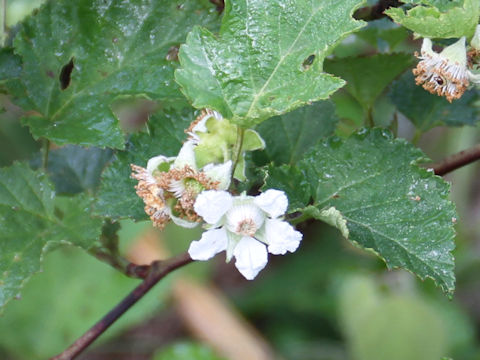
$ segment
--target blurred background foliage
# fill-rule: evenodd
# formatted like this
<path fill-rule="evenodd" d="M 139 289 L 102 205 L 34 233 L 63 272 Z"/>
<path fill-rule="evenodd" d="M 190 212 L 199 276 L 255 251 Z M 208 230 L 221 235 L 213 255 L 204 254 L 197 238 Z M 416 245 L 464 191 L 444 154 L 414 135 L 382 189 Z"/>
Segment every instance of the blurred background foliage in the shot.
<path fill-rule="evenodd" d="M 210 262 L 193 264 L 169 276 L 107 332 L 81 359 L 131 359 L 180 360 L 259 359 L 328 360 L 440 360 L 443 356 L 461 360 L 480 360 L 480 276 L 480 168 L 478 162 L 446 176 L 452 183 L 452 199 L 456 204 L 460 217 L 456 241 L 457 291 L 450 301 L 429 281 L 422 283 L 406 271 L 386 271 L 384 264 L 374 256 L 354 248 L 333 228 L 313 222 L 302 224 L 304 239 L 299 251 L 288 256 L 272 258 L 267 268 L 252 282 L 245 281 L 230 264 L 225 264 L 221 256 Z M 371 22 L 360 32 L 345 39 L 325 66 L 326 70 L 347 79 L 348 85 L 332 97 L 339 120 L 336 132 L 344 137 L 368 121 L 379 126 L 389 127 L 421 148 L 435 161 L 480 142 L 477 92 L 472 91 L 454 105 L 412 86 L 410 71 L 413 51 L 420 47 L 405 30 L 384 19 Z M 138 280 L 129 279 L 79 249 L 63 248 L 46 255 L 43 273 L 32 278 L 19 299 L 9 306 L 0 319 L 0 359 L 44 359 L 62 350 L 102 316 L 137 284 Z M 122 221 L 120 239 L 122 252 L 133 258 L 147 262 L 153 258 L 184 251 L 191 240 L 199 238 L 199 232 L 169 227 L 161 234 L 152 229 L 148 222 Z M 22 112 L 0 93 L 0 166 L 6 166 L 16 160 L 31 159 L 34 165 L 39 145 L 19 122 Z M 8 0 L 7 24 L 12 27 L 43 1 L 39 0 Z M 392 52 L 399 53 L 386 61 L 383 56 Z M 384 79 L 381 71 L 390 72 L 392 78 Z"/>

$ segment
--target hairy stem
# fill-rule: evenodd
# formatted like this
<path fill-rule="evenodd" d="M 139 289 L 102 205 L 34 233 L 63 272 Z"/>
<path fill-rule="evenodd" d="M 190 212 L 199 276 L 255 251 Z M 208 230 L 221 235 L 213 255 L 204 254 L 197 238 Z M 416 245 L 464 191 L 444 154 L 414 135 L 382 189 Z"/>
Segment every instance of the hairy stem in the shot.
<path fill-rule="evenodd" d="M 237 136 L 235 145 L 233 149 L 232 159 L 233 163 L 231 177 L 231 183 L 233 183 L 234 174 L 239 161 L 240 160 L 243 144 L 245 129 L 241 128 L 242 127 L 237 127 Z"/>
<path fill-rule="evenodd" d="M 54 357 L 50 360 L 68 360 L 73 359 L 81 353 L 129 309 L 133 305 L 143 297 L 155 285 L 163 278 L 171 272 L 194 261 L 187 252 L 165 261 L 156 261 L 150 266 L 150 270 L 143 282 L 139 285 L 129 294 L 114 308 L 63 352 Z"/>
<path fill-rule="evenodd" d="M 436 175 L 442 176 L 452 171 L 469 164 L 475 161 L 480 159 L 480 143 L 471 148 L 452 155 L 433 165 L 431 167 L 434 171 Z"/>

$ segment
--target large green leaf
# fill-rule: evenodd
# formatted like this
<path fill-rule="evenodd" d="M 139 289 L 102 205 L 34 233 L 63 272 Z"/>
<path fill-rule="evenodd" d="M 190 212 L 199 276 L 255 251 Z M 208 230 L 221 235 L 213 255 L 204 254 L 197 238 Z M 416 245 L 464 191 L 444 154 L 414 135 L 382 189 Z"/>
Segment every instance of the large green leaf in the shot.
<path fill-rule="evenodd" d="M 88 248 L 99 236 L 101 227 L 101 219 L 91 219 L 88 211 L 89 199 L 85 197 L 77 198 L 56 199 L 52 185 L 41 172 L 34 172 L 24 164 L 16 163 L 12 167 L 0 169 L 0 297 L 0 308 L 17 295 L 23 286 L 33 274 L 39 271 L 43 254 L 49 244 L 64 242 Z"/>
<path fill-rule="evenodd" d="M 125 139 L 110 105 L 120 96 L 143 94 L 156 101 L 176 102 L 184 99 L 173 79 L 173 72 L 177 65 L 172 50 L 181 43 L 194 24 L 214 26 L 218 17 L 213 7 L 208 1 L 188 0 L 158 0 L 106 1 L 84 0 L 74 1 L 62 0 L 48 2 L 34 15 L 26 19 L 14 42 L 16 52 L 23 57 L 23 69 L 21 77 L 31 103 L 29 115 L 25 120 L 35 137 L 47 137 L 58 144 L 72 143 L 123 148 Z"/>
<path fill-rule="evenodd" d="M 378 54 L 366 57 L 350 57 L 332 60 L 325 63 L 325 70 L 341 77 L 347 81 L 346 90 L 366 109 L 371 109 L 375 101 L 390 83 L 392 81 L 409 67 L 412 63 L 413 57 L 408 54 L 397 53 L 399 54 Z"/>
<path fill-rule="evenodd" d="M 432 277 L 444 291 L 453 292 L 455 280 L 453 271 L 454 263 L 451 253 L 454 247 L 453 237 L 455 233 L 453 227 L 456 215 L 454 207 L 448 200 L 449 185 L 431 172 L 417 166 L 418 162 L 425 160 L 424 153 L 402 140 L 394 140 L 390 134 L 381 130 L 363 130 L 344 140 L 334 137 L 321 143 L 308 153 L 298 165 L 297 173 L 301 173 L 310 186 L 309 193 L 313 199 L 312 206 L 303 209 L 315 217 L 325 218 L 330 214 L 329 223 L 337 223 L 340 228 L 346 223 L 350 240 L 361 247 L 371 250 L 383 258 L 389 268 L 401 267 L 414 273 L 423 279 Z M 297 204 L 306 199 L 305 188 L 284 176 L 277 176 L 278 170 L 274 170 L 266 183 L 265 187 L 285 190 L 291 203 L 298 207 L 291 207 L 289 211 L 302 210 Z M 285 166 L 281 169 L 284 174 L 289 168 Z"/>
<path fill-rule="evenodd" d="M 478 108 L 473 107 L 473 103 L 478 100 L 478 91 L 472 90 L 467 92 L 459 99 L 450 104 L 445 98 L 431 94 L 415 84 L 414 75 L 410 72 L 408 72 L 394 83 L 389 94 L 392 101 L 403 114 L 412 121 L 419 130 L 424 131 L 436 126 L 443 125 L 455 126 L 472 125 L 479 121 L 478 114 Z"/>
<path fill-rule="evenodd" d="M 116 219 L 129 217 L 138 220 L 146 219 L 143 202 L 136 194 L 134 187 L 138 182 L 131 178 L 131 170 L 130 163 L 145 167 L 150 158 L 159 155 L 176 156 L 186 136 L 184 130 L 195 118 L 194 110 L 188 107 L 182 110 L 170 110 L 159 113 L 153 116 L 149 123 L 150 134 L 142 133 L 133 134 L 127 144 L 126 151 L 119 151 L 116 155 L 116 159 L 102 174 L 98 200 L 95 205 L 95 212 L 100 215 Z"/>
<path fill-rule="evenodd" d="M 319 0 L 297 1 L 281 0 L 275 1 L 249 0 L 227 1 L 225 3 L 225 12 L 220 33 L 218 37 L 203 28 L 197 27 L 188 35 L 186 43 L 180 48 L 179 59 L 182 67 L 176 71 L 176 79 L 185 94 L 197 108 L 207 107 L 217 110 L 224 116 L 240 126 L 250 127 L 274 115 L 280 115 L 304 104 L 326 98 L 345 83 L 341 80 L 325 73 L 322 67 L 324 59 L 333 49 L 336 44 L 348 34 L 360 28 L 363 24 L 351 18 L 352 12 L 362 4 L 363 0 Z"/>
<path fill-rule="evenodd" d="M 273 161 L 277 164 L 293 164 L 297 162 L 308 149 L 318 143 L 322 138 L 333 135 L 338 119 L 335 113 L 335 107 L 331 101 L 320 101 L 308 106 L 297 109 L 287 114 L 277 117 L 273 117 L 262 123 L 256 129 L 264 140 L 266 144 L 264 152 L 253 152 L 254 159 L 257 164 L 262 164 Z"/>
<path fill-rule="evenodd" d="M 62 148 L 50 151 L 48 158 L 47 170 L 54 185 L 56 193 L 63 194 L 74 194 L 86 191 L 94 192 L 98 187 L 100 180 L 100 176 L 106 165 L 112 159 L 112 151 L 108 149 L 101 149 L 93 147 L 89 148 L 73 145 L 68 145 Z M 32 161 L 33 167 L 39 168 L 42 162 L 42 158 L 38 157 Z"/>
<path fill-rule="evenodd" d="M 480 14 L 480 2 L 477 0 L 457 0 L 453 1 L 441 0 L 434 1 L 418 0 L 405 1 L 406 2 L 420 4 L 405 12 L 402 8 L 390 8 L 384 12 L 394 20 L 394 21 L 413 31 L 417 37 L 438 38 L 458 38 L 462 36 L 472 36 L 478 23 Z"/>

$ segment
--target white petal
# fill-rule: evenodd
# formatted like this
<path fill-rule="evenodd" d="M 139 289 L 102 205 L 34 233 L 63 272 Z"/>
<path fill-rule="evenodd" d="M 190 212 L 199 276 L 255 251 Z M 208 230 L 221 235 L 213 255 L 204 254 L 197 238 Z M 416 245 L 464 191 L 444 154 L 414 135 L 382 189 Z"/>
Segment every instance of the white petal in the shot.
<path fill-rule="evenodd" d="M 480 84 L 480 74 L 476 74 L 470 71 L 467 71 L 467 74 L 470 82 L 477 85 Z"/>
<path fill-rule="evenodd" d="M 224 163 L 215 165 L 213 164 L 207 164 L 202 170 L 208 177 L 214 181 L 219 181 L 218 188 L 220 190 L 225 190 L 229 188 L 230 183 L 232 167 L 232 161 L 230 160 Z"/>
<path fill-rule="evenodd" d="M 226 231 L 223 227 L 219 229 L 214 229 L 203 232 L 201 239 L 198 241 L 193 241 L 190 246 L 188 252 L 192 259 L 197 260 L 207 260 L 211 258 L 220 252 L 225 250 L 227 246 L 227 236 Z"/>
<path fill-rule="evenodd" d="M 423 41 L 421 49 L 421 54 L 424 55 L 428 55 L 433 56 L 431 55 L 436 55 L 432 48 L 432 41 L 428 38 L 424 38 Z"/>
<path fill-rule="evenodd" d="M 302 234 L 294 229 L 291 225 L 284 221 L 281 221 L 277 219 L 267 219 L 265 225 L 265 239 L 268 244 L 268 251 L 273 254 L 278 255 L 284 255 L 287 251 L 294 252 L 298 247 L 302 238 Z"/>
<path fill-rule="evenodd" d="M 152 173 L 159 168 L 157 167 L 163 163 L 170 163 L 175 160 L 175 157 L 166 157 L 162 155 L 159 155 L 148 160 L 147 165 L 147 170 L 151 175 Z M 168 171 L 168 169 L 165 170 Z"/>
<path fill-rule="evenodd" d="M 226 225 L 228 230 L 234 233 L 246 236 L 253 236 L 258 229 L 262 226 L 266 216 L 264 212 L 249 199 L 243 202 L 235 198 L 234 205 L 230 208 L 226 214 Z"/>
<path fill-rule="evenodd" d="M 203 192 L 199 194 L 195 202 L 194 207 L 195 212 L 203 218 L 207 223 L 212 224 L 216 224 L 231 207 L 233 202 L 232 197 L 227 191 L 208 190 Z"/>
<path fill-rule="evenodd" d="M 444 48 L 440 54 L 444 58 L 446 58 L 453 63 L 458 63 L 462 67 L 467 67 L 467 57 L 466 52 L 465 37 L 461 37 L 458 41 Z"/>
<path fill-rule="evenodd" d="M 170 211 L 170 216 L 172 220 L 176 225 L 186 228 L 192 228 L 196 227 L 200 223 L 188 221 L 176 216 L 172 215 Z"/>
<path fill-rule="evenodd" d="M 254 279 L 259 272 L 265 267 L 268 261 L 268 254 L 265 245 L 250 237 L 243 237 L 234 250 L 234 255 L 236 259 L 235 265 L 239 271 L 246 279 L 250 280 Z"/>
<path fill-rule="evenodd" d="M 195 145 L 194 141 L 190 140 L 187 140 L 183 145 L 178 155 L 175 160 L 174 164 L 172 165 L 176 168 L 182 168 L 186 165 L 187 165 L 192 168 L 192 169 L 197 170 L 195 154 L 194 149 Z"/>
<path fill-rule="evenodd" d="M 288 199 L 283 191 L 273 189 L 269 189 L 255 198 L 254 203 L 273 218 L 283 215 L 287 209 L 288 205 Z"/>

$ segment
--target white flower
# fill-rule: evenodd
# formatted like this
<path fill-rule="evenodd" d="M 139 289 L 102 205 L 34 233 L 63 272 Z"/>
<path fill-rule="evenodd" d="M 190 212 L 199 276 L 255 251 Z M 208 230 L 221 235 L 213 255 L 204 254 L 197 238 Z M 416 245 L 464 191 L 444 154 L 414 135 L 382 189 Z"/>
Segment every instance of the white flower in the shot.
<path fill-rule="evenodd" d="M 182 147 L 177 157 L 166 157 L 162 155 L 151 158 L 148 162 L 146 169 L 132 164 L 133 173 L 132 177 L 140 181 L 136 187 L 137 193 L 145 202 L 145 212 L 149 215 L 155 226 L 163 228 L 170 219 L 179 226 L 190 228 L 197 226 L 199 218 L 192 208 L 199 193 L 206 189 L 216 189 L 223 190 L 229 187 L 232 168 L 232 160 L 221 164 L 207 164 L 202 169 L 197 167 L 194 149 L 195 145 L 193 141 L 186 141 Z"/>
<path fill-rule="evenodd" d="M 415 54 L 421 60 L 417 66 L 413 71 L 417 85 L 422 85 L 424 89 L 434 94 L 441 96 L 445 96 L 448 101 L 460 98 L 467 89 L 470 81 L 477 83 L 479 78 L 467 69 L 467 53 L 465 43 L 465 37 L 462 37 L 455 43 L 445 48 L 439 53 L 432 51 L 432 43 L 430 39 L 425 38 L 422 45 L 421 54 Z"/>
<path fill-rule="evenodd" d="M 284 254 L 288 251 L 293 252 L 297 249 L 302 238 L 302 234 L 294 229 L 290 224 L 277 218 L 285 213 L 289 202 L 283 191 L 270 189 L 258 196 L 254 197 L 243 194 L 235 197 L 225 191 L 212 190 L 204 191 L 197 197 L 194 207 L 196 213 L 202 217 L 208 225 L 209 230 L 205 231 L 199 241 L 193 241 L 188 251 L 193 260 L 208 260 L 221 251 L 227 250 L 227 262 L 234 256 L 236 260 L 235 264 L 237 268 L 244 277 L 251 281 L 266 265 L 268 260 L 268 252 L 272 254 Z"/>

